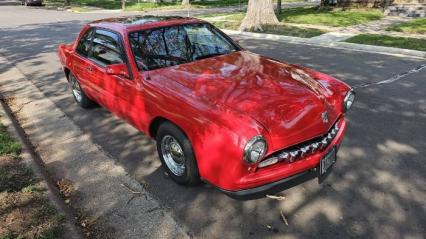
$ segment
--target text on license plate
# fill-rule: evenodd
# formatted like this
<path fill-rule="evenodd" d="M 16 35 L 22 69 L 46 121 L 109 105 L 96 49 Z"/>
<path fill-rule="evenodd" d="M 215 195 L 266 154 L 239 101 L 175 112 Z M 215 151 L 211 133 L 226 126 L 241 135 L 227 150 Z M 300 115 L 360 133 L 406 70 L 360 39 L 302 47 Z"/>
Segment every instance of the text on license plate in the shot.
<path fill-rule="evenodd" d="M 325 174 L 330 167 L 335 163 L 336 159 L 336 153 L 335 148 L 333 148 L 321 159 L 320 164 L 320 175 L 321 175 Z"/>

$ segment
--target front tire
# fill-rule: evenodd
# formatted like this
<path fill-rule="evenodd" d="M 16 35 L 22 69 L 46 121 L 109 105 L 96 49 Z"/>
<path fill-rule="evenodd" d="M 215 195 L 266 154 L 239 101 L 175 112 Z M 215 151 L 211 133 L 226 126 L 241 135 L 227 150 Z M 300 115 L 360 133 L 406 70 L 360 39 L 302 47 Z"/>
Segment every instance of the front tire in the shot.
<path fill-rule="evenodd" d="M 156 135 L 157 149 L 163 167 L 172 179 L 177 183 L 182 185 L 193 186 L 197 185 L 201 182 L 200 180 L 198 168 L 191 144 L 185 134 L 176 126 L 169 122 L 164 122 L 159 128 Z"/>
<path fill-rule="evenodd" d="M 84 92 L 81 87 L 80 84 L 76 78 L 72 73 L 69 73 L 69 82 L 72 89 L 72 93 L 75 100 L 77 104 L 81 106 L 83 108 L 91 108 L 96 105 Z"/>

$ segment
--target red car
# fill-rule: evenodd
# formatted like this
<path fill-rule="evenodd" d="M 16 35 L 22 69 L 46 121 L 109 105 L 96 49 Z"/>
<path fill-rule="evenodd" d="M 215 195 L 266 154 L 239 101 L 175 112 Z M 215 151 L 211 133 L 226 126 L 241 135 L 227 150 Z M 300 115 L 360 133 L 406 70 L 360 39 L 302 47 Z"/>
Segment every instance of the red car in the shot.
<path fill-rule="evenodd" d="M 128 122 L 139 130 L 154 138 L 163 167 L 175 182 L 186 185 L 195 185 L 204 180 L 233 196 L 244 196 L 272 190 L 278 186 L 293 184 L 302 178 L 326 175 L 336 160 L 336 154 L 346 129 L 345 114 L 354 101 L 354 92 L 348 85 L 328 75 L 306 68 L 255 54 L 244 49 L 222 32 L 207 22 L 191 18 L 142 16 L 134 16 L 99 20 L 86 25 L 74 43 L 60 45 L 58 52 L 65 74 L 72 88 L 72 93 L 77 103 L 84 108 L 92 107 L 96 102 Z"/>
<path fill-rule="evenodd" d="M 21 5 L 28 6 L 33 6 L 37 5 L 38 6 L 42 6 L 43 4 L 43 0 L 21 0 Z"/>

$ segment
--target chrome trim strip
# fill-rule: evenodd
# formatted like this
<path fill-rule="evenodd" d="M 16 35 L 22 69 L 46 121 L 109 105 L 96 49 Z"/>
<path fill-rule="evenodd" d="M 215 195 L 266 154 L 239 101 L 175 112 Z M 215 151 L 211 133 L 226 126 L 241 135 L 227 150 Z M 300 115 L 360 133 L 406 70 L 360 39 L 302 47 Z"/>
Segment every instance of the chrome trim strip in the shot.
<path fill-rule="evenodd" d="M 273 164 L 283 161 L 285 161 L 289 163 L 294 162 L 306 156 L 306 155 L 313 154 L 322 149 L 326 148 L 333 140 L 340 131 L 339 124 L 341 120 L 337 120 L 333 127 L 329 130 L 327 134 L 309 143 L 310 144 L 302 143 L 295 146 L 297 147 L 291 147 L 291 150 L 285 149 L 278 152 L 269 157 L 265 158 L 262 162 L 269 159 L 274 158 L 278 158 L 277 162 Z M 260 168 L 266 167 L 272 165 L 267 163 L 263 164 L 261 163 L 257 166 Z M 275 160 L 270 160 L 273 161 Z"/>

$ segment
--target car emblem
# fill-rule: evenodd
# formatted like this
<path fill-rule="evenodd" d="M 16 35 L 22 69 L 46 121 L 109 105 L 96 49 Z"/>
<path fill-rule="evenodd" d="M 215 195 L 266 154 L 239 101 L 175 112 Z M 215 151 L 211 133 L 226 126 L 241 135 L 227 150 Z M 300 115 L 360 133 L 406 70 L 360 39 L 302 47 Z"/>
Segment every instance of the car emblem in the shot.
<path fill-rule="evenodd" d="M 329 117 L 328 112 L 323 112 L 321 116 L 323 123 L 328 123 L 329 121 Z"/>

